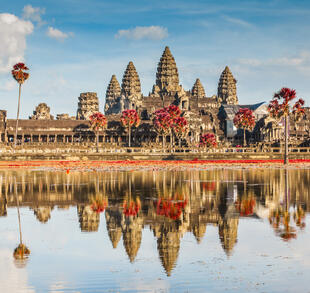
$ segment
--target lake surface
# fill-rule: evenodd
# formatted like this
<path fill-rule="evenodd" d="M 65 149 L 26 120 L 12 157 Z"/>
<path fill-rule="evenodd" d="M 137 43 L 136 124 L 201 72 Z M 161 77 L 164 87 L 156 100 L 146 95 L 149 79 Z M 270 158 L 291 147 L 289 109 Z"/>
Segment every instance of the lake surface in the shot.
<path fill-rule="evenodd" d="M 125 171 L 101 172 L 8 170 L 0 172 L 0 292 L 304 292 L 310 292 L 309 282 L 310 270 L 310 169 L 225 169 L 178 171 Z M 20 208 L 23 241 L 31 251 L 29 258 L 23 261 L 14 259 L 13 252 L 19 243 L 19 234 L 17 202 Z"/>

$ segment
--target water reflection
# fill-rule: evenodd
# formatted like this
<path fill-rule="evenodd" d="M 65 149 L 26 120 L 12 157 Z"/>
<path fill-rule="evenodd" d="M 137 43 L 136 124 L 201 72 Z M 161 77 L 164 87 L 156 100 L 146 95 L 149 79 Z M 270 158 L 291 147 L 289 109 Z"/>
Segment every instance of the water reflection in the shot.
<path fill-rule="evenodd" d="M 104 214 L 108 235 L 113 248 L 117 248 L 121 238 L 130 262 L 135 262 L 142 240 L 142 231 L 147 227 L 152 231 L 156 239 L 159 257 L 167 275 L 170 275 L 177 262 L 183 235 L 188 232 L 194 235 L 198 244 L 202 242 L 208 225 L 217 226 L 219 238 L 224 251 L 228 256 L 232 254 L 238 239 L 239 218 L 248 217 L 268 219 L 276 237 L 288 241 L 297 237 L 299 231 L 305 227 L 305 215 L 309 210 L 310 188 L 310 170 L 245 169 L 244 170 L 181 171 L 101 172 L 69 172 L 7 171 L 0 172 L 0 216 L 7 216 L 7 207 L 15 207 L 18 202 L 22 206 L 32 209 L 37 220 L 45 224 L 52 218 L 54 206 L 65 210 L 71 206 L 76 207 L 81 232 L 97 232 L 100 224 L 100 214 Z"/>

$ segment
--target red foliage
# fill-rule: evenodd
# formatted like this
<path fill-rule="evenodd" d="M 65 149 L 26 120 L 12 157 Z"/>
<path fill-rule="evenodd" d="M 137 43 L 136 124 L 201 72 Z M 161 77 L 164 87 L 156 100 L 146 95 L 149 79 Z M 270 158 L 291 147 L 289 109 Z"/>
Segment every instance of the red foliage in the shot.
<path fill-rule="evenodd" d="M 172 127 L 174 132 L 177 137 L 181 137 L 185 135 L 187 133 L 188 129 L 188 125 L 187 120 L 183 117 L 177 117 L 173 119 L 173 122 Z"/>
<path fill-rule="evenodd" d="M 161 134 L 166 134 L 170 132 L 173 121 L 169 113 L 163 109 L 162 109 L 155 111 L 155 116 L 153 119 L 153 124 L 155 128 L 156 131 Z"/>
<path fill-rule="evenodd" d="M 124 110 L 120 119 L 121 122 L 123 126 L 127 128 L 134 127 L 138 127 L 140 124 L 140 118 L 136 110 Z"/>
<path fill-rule="evenodd" d="M 248 199 L 243 199 L 240 201 L 239 199 L 235 204 L 236 209 L 240 214 L 240 216 L 249 216 L 253 214 L 254 212 L 254 208 L 256 204 L 256 202 L 254 198 L 250 198 Z"/>
<path fill-rule="evenodd" d="M 283 116 L 288 115 L 290 114 L 291 110 L 290 102 L 296 98 L 296 91 L 292 89 L 286 88 L 282 88 L 279 92 L 275 93 L 274 96 L 273 100 L 271 100 L 268 106 L 268 112 L 269 110 L 271 116 L 277 119 L 279 119 Z M 297 119 L 301 117 L 304 113 L 304 109 L 301 107 L 305 104 L 303 99 L 299 99 L 294 105 L 292 108 L 293 112 L 293 113 Z M 282 100 L 282 104 L 278 102 Z"/>
<path fill-rule="evenodd" d="M 156 210 L 156 214 L 162 216 L 164 216 L 173 220 L 175 220 L 179 219 L 182 213 L 187 204 L 187 200 L 182 200 L 176 201 L 172 199 L 166 199 L 160 198 L 155 202 Z"/>
<path fill-rule="evenodd" d="M 205 133 L 200 136 L 200 141 L 199 145 L 203 147 L 216 147 L 217 145 L 216 138 L 214 134 L 212 133 Z"/>
<path fill-rule="evenodd" d="M 107 202 L 103 200 L 99 200 L 97 199 L 96 201 L 95 199 L 91 205 L 91 208 L 94 212 L 99 213 L 103 212 L 107 206 Z"/>
<path fill-rule="evenodd" d="M 98 131 L 103 129 L 106 128 L 107 124 L 107 120 L 104 114 L 103 114 L 99 112 L 95 112 L 97 113 L 93 113 L 89 118 L 91 126 L 92 129 L 97 132 Z"/>
<path fill-rule="evenodd" d="M 178 106 L 172 104 L 172 105 L 169 106 L 164 108 L 170 115 L 172 119 L 174 119 L 180 116 L 181 112 L 181 111 Z"/>
<path fill-rule="evenodd" d="M 249 130 L 253 130 L 255 125 L 255 117 L 252 110 L 248 108 L 241 108 L 236 114 L 233 121 L 234 125 L 238 128 L 246 129 Z"/>
<path fill-rule="evenodd" d="M 214 191 L 216 187 L 216 182 L 202 182 L 202 188 L 205 190 L 210 191 Z"/>
<path fill-rule="evenodd" d="M 11 72 L 13 77 L 19 84 L 23 84 L 25 80 L 26 80 L 29 78 L 29 74 L 30 73 L 24 72 L 29 70 L 29 68 L 23 63 L 18 63 L 13 66 L 13 70 Z"/>
<path fill-rule="evenodd" d="M 141 207 L 141 204 L 139 198 L 135 199 L 137 200 L 130 200 L 127 204 L 127 200 L 124 201 L 123 206 L 123 214 L 127 217 L 132 216 L 136 216 L 138 213 Z"/>
<path fill-rule="evenodd" d="M 170 105 L 170 106 L 156 110 L 154 113 L 153 124 L 155 128 L 156 131 L 161 134 L 168 134 L 172 129 L 175 131 L 176 135 L 180 135 L 181 136 L 186 132 L 187 126 L 187 122 L 185 118 L 181 117 L 180 118 L 181 110 L 175 105 Z"/>

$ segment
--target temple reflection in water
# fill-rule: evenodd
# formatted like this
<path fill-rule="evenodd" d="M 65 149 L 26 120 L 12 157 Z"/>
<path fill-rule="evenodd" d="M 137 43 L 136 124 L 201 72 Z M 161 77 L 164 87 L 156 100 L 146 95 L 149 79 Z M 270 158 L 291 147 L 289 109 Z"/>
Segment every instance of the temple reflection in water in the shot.
<path fill-rule="evenodd" d="M 24 171 L 0 171 L 0 217 L 7 216 L 7 207 L 16 207 L 16 195 L 21 207 L 29 207 L 40 222 L 46 223 L 51 219 L 53 208 L 66 209 L 76 205 L 80 229 L 84 232 L 98 232 L 100 221 L 100 213 L 104 213 L 109 238 L 113 247 L 116 248 L 121 240 L 131 263 L 136 259 L 142 240 L 142 230 L 147 227 L 151 230 L 156 238 L 159 257 L 166 272 L 169 276 L 177 261 L 182 239 L 185 233 L 192 233 L 199 244 L 203 239 L 209 225 L 217 226 L 220 242 L 226 254 L 231 255 L 237 242 L 239 220 L 243 217 L 267 218 L 276 235 L 285 241 L 296 238 L 299 230 L 305 228 L 304 218 L 309 209 L 310 190 L 310 170 L 248 169 L 223 170 L 216 169 L 211 171 L 163 171 L 119 172 L 72 172 Z"/>

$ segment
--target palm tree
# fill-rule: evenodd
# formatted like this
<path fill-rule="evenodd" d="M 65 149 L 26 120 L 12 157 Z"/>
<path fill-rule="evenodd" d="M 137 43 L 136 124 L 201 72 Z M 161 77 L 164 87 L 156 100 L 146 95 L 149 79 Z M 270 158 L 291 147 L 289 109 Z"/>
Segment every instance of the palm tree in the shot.
<path fill-rule="evenodd" d="M 23 259 L 28 257 L 30 253 L 30 250 L 23 244 L 22 237 L 21 223 L 19 205 L 19 199 L 17 193 L 16 194 L 17 209 L 18 215 L 19 233 L 20 237 L 19 237 L 20 242 L 18 246 L 19 247 L 16 247 L 13 254 L 16 259 Z M 15 180 L 15 185 L 17 184 L 16 181 L 16 177 Z"/>
<path fill-rule="evenodd" d="M 282 88 L 280 91 L 274 94 L 273 100 L 271 100 L 268 106 L 268 111 L 270 112 L 270 116 L 277 120 L 281 120 L 284 116 L 285 128 L 285 147 L 284 160 L 284 164 L 288 164 L 288 148 L 289 126 L 289 118 L 291 113 L 294 114 L 295 120 L 300 119 L 304 114 L 304 110 L 302 107 L 304 104 L 304 100 L 299 98 L 292 108 L 291 101 L 297 98 L 295 90 L 287 88 Z M 279 103 L 280 100 L 283 103 Z"/>
<path fill-rule="evenodd" d="M 12 75 L 14 79 L 18 82 L 19 86 L 19 92 L 18 103 L 17 114 L 16 125 L 14 141 L 14 148 L 16 147 L 17 137 L 18 126 L 19 118 L 20 106 L 21 88 L 22 84 L 29 78 L 29 74 L 30 73 L 24 72 L 29 70 L 27 66 L 23 63 L 18 63 L 13 66 Z"/>

